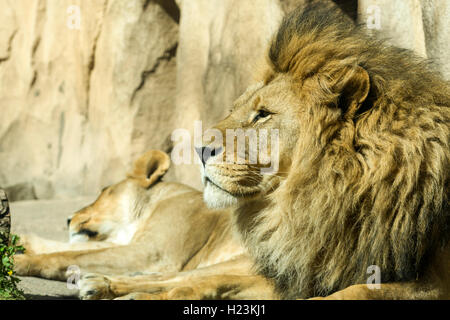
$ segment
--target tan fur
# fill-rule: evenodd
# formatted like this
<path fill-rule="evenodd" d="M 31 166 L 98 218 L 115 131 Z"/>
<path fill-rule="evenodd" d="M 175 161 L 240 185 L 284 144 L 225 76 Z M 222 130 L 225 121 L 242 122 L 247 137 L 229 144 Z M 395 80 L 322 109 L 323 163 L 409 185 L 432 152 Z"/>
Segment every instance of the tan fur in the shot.
<path fill-rule="evenodd" d="M 174 298 L 177 291 L 170 291 L 179 286 L 186 286 L 186 282 L 198 274 L 198 281 L 207 275 L 219 274 L 242 275 L 267 288 L 269 294 L 274 291 L 263 278 L 252 274 L 250 261 L 239 241 L 235 240 L 231 230 L 229 210 L 213 210 L 206 208 L 202 198 L 202 193 L 184 185 L 159 181 L 170 165 L 170 158 L 162 151 L 149 151 L 136 161 L 132 171 L 125 180 L 104 189 L 96 201 L 73 215 L 69 224 L 70 244 L 47 240 L 34 236 L 22 236 L 23 244 L 27 250 L 26 254 L 15 257 L 17 275 L 34 276 L 65 281 L 71 274 L 67 273 L 69 266 L 75 265 L 80 268 L 81 276 L 85 276 L 80 283 L 80 297 L 85 299 L 113 298 L 142 290 L 144 284 L 149 283 L 149 292 L 156 286 Z M 236 292 L 227 290 L 228 282 L 214 286 L 207 294 L 216 297 L 230 297 L 237 293 L 242 298 L 255 298 L 257 293 L 244 287 Z"/>
<path fill-rule="evenodd" d="M 365 285 L 349 288 L 333 296 L 351 298 L 450 298 L 448 243 L 450 211 L 449 204 L 449 186 L 450 86 L 429 64 L 409 51 L 392 47 L 350 24 L 338 12 L 315 2 L 305 10 L 296 10 L 284 20 L 270 47 L 268 63 L 259 85 L 250 88 L 236 103 L 230 116 L 214 127 L 224 133 L 228 129 L 280 129 L 280 169 L 278 175 L 257 175 L 254 170 L 262 166 L 243 164 L 217 164 L 212 161 L 205 164 L 205 200 L 212 207 L 232 203 L 237 205 L 235 224 L 262 274 L 275 280 L 279 292 L 285 298 L 303 298 L 328 295 L 356 284 L 364 284 L 369 276 L 366 269 L 372 265 L 380 266 L 384 290 L 369 291 Z M 270 112 L 270 116 L 254 121 L 260 108 Z M 220 147 L 206 143 L 210 148 Z"/>

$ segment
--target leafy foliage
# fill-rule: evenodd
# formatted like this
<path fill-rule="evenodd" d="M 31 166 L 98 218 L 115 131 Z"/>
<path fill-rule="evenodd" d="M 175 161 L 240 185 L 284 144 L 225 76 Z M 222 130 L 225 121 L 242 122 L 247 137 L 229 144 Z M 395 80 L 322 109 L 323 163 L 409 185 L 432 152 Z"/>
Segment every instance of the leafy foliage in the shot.
<path fill-rule="evenodd" d="M 3 244 L 0 240 L 0 300 L 24 299 L 23 292 L 17 288 L 17 284 L 20 280 L 15 276 L 14 269 L 14 265 L 13 256 L 19 251 L 24 251 L 23 247 L 17 245 L 19 237 L 15 235 L 12 235 L 9 244 Z"/>

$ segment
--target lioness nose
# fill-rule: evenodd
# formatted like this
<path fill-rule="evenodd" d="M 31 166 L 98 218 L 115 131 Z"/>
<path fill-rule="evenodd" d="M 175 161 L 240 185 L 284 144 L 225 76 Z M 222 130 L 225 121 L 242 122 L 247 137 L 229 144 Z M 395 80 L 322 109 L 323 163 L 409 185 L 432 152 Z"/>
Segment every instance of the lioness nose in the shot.
<path fill-rule="evenodd" d="M 69 226 L 72 219 L 70 218 L 68 218 L 67 221 L 67 226 Z"/>
<path fill-rule="evenodd" d="M 204 166 L 209 158 L 213 157 L 220 154 L 222 151 L 222 147 L 216 148 L 205 147 L 201 147 L 199 148 L 195 148 L 195 149 L 201 160 Z"/>

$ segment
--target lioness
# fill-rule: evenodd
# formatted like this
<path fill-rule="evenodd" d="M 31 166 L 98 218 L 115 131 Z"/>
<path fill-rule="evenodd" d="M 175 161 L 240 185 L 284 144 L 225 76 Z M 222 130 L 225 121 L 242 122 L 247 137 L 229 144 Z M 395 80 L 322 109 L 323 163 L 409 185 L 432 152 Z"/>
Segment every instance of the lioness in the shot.
<path fill-rule="evenodd" d="M 170 157 L 162 151 L 153 150 L 146 153 L 135 162 L 133 170 L 125 180 L 104 189 L 94 203 L 74 214 L 69 220 L 70 243 L 65 243 L 47 240 L 34 236 L 21 235 L 27 253 L 15 257 L 17 275 L 40 277 L 59 280 L 66 280 L 69 274 L 69 266 L 75 265 L 79 267 L 82 275 L 94 272 L 105 275 L 146 274 L 150 273 L 153 280 L 169 279 L 181 271 L 187 272 L 199 268 L 210 274 L 220 274 L 251 275 L 251 264 L 238 240 L 233 238 L 230 222 L 230 212 L 225 210 L 213 210 L 206 208 L 202 198 L 202 193 L 185 185 L 160 181 L 170 166 Z M 87 275 L 79 295 L 84 299 L 111 298 L 122 295 L 120 291 L 108 290 L 96 290 L 90 287 L 88 283 L 95 283 L 96 277 Z M 256 297 L 252 292 L 240 290 L 240 297 Z M 134 290 L 121 289 L 125 295 Z M 208 271 L 208 267 L 214 265 L 213 272 Z M 222 295 L 227 296 L 227 290 L 223 290 Z M 262 277 L 254 276 L 264 282 Z"/>
<path fill-rule="evenodd" d="M 237 150 L 227 150 L 228 145 L 208 141 L 199 149 L 204 165 L 205 201 L 210 207 L 234 206 L 233 222 L 254 259 L 260 273 L 273 280 L 281 297 L 289 299 L 320 296 L 332 299 L 435 299 L 450 298 L 449 193 L 450 141 L 450 85 L 422 59 L 408 51 L 390 46 L 345 20 L 338 10 L 314 2 L 304 10 L 298 9 L 285 18 L 270 46 L 267 63 L 259 83 L 251 87 L 236 101 L 230 115 L 214 127 L 224 133 L 229 129 L 279 130 L 279 170 L 277 174 L 267 175 L 259 174 L 263 164 L 249 164 L 246 153 L 239 163 L 215 161 L 229 151 L 235 156 Z M 205 298 L 219 286 L 239 288 L 250 285 L 246 277 L 211 277 L 206 273 L 197 272 L 194 276 L 177 278 L 178 298 Z M 127 286 L 129 290 L 148 292 L 139 298 L 162 299 L 170 297 L 167 293 L 173 282 L 153 281 L 151 277 L 144 277 L 136 281 L 131 278 L 109 278 L 97 287 Z M 381 271 L 381 288 L 374 290 L 366 285 L 369 269 Z"/>

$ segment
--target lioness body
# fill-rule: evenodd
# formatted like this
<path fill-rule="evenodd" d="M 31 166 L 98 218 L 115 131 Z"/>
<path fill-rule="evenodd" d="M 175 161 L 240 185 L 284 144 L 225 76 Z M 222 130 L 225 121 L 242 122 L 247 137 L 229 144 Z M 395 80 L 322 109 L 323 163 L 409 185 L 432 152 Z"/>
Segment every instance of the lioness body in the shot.
<path fill-rule="evenodd" d="M 34 236 L 22 235 L 22 242 L 26 249 L 26 254 L 16 256 L 16 272 L 20 275 L 34 276 L 65 281 L 69 275 L 68 268 L 75 265 L 80 268 L 82 275 L 93 273 L 112 275 L 151 274 L 152 281 L 172 279 L 176 282 L 179 272 L 189 273 L 196 269 L 205 270 L 209 274 L 228 274 L 251 275 L 251 264 L 238 240 L 232 235 L 230 210 L 209 210 L 204 203 L 202 193 L 185 185 L 158 181 L 165 171 L 161 171 L 157 180 L 149 182 L 148 177 L 162 164 L 152 165 L 151 160 L 158 156 L 162 156 L 162 152 L 152 151 L 145 155 L 136 162 L 134 172 L 123 181 L 104 189 L 96 201 L 91 205 L 74 214 L 69 220 L 70 242 L 66 243 L 47 240 Z M 104 298 L 111 298 L 137 291 L 135 287 L 128 285 L 114 287 L 115 292 L 96 287 L 98 279 L 105 280 L 104 276 L 90 276 L 82 282 L 81 295 L 83 299 Z M 162 160 L 168 161 L 167 155 L 163 155 Z M 210 266 L 215 266 L 212 272 L 208 271 Z M 137 275 L 134 279 L 138 281 L 142 278 Z"/>
<path fill-rule="evenodd" d="M 118 199 L 104 199 L 109 190 L 105 190 L 97 202 L 76 214 L 71 223 L 72 243 L 62 243 L 24 236 L 24 244 L 28 251 L 26 255 L 18 256 L 17 273 L 22 274 L 24 260 L 28 259 L 27 275 L 64 280 L 66 276 L 67 266 L 78 265 L 83 272 L 98 272 L 108 274 L 122 274 L 138 272 L 174 272 L 220 262 L 243 252 L 239 244 L 230 237 L 229 213 L 210 210 L 204 207 L 201 193 L 186 186 L 173 183 L 160 182 L 145 192 L 149 200 L 144 205 L 139 217 L 134 218 L 125 216 L 120 220 L 111 220 L 109 208 L 96 208 L 101 204 L 113 207 Z M 129 186 L 117 185 L 110 188 L 132 188 L 133 181 L 124 181 Z M 109 228 L 110 234 L 95 233 Z M 126 199 L 121 199 L 118 201 L 131 201 Z M 130 213 L 138 214 L 131 209 Z"/>

